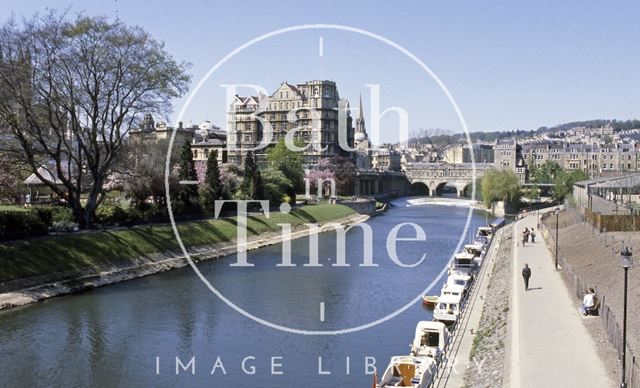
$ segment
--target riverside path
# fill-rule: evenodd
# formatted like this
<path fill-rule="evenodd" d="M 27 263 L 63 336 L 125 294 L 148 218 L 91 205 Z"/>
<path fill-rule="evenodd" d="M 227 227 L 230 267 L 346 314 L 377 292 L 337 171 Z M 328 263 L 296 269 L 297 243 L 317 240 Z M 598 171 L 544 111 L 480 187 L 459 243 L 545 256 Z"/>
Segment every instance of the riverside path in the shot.
<path fill-rule="evenodd" d="M 561 273 L 556 272 L 552 258 L 552 253 L 547 249 L 542 235 L 537 230 L 537 216 L 529 216 L 517 222 L 513 230 L 514 256 L 511 309 L 505 370 L 505 387 L 586 387 L 602 388 L 615 386 L 604 364 L 598 354 L 595 343 L 582 322 L 583 318 L 571 299 L 570 294 L 561 277 Z M 521 243 L 522 232 L 527 227 L 536 229 L 536 242 L 527 244 L 524 248 Z M 526 262 L 532 270 L 529 291 L 525 291 L 521 271 Z"/>

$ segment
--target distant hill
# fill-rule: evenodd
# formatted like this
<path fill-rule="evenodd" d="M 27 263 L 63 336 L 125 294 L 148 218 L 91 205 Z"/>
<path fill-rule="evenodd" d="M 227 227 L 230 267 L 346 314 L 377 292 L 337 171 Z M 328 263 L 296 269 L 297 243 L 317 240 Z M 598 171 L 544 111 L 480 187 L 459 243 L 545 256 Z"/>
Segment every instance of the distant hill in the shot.
<path fill-rule="evenodd" d="M 614 119 L 596 119 L 592 120 L 570 122 L 550 127 L 540 127 L 536 132 L 540 133 L 551 132 L 556 132 L 578 127 L 596 128 L 604 126 L 612 126 L 615 132 L 625 130 L 640 128 L 640 120 L 627 120 L 621 121 Z"/>
<path fill-rule="evenodd" d="M 640 120 L 593 119 L 595 120 L 577 121 L 560 124 L 550 127 L 541 127 L 536 130 L 519 130 L 505 131 L 483 132 L 479 131 L 470 133 L 471 141 L 476 141 L 493 142 L 497 140 L 514 137 L 523 138 L 531 137 L 537 134 L 547 133 L 551 134 L 571 129 L 577 127 L 597 128 L 603 126 L 612 126 L 615 132 L 632 129 L 640 128 Z M 438 148 L 443 147 L 449 144 L 466 141 L 464 133 L 455 133 L 444 129 L 428 130 L 420 129 L 409 141 L 410 144 L 431 144 Z"/>

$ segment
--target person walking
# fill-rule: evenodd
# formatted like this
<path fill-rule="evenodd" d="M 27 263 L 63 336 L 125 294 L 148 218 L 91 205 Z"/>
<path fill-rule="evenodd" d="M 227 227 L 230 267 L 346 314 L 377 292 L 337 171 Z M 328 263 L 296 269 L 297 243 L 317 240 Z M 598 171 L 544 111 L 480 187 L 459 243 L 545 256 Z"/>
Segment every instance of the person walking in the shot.
<path fill-rule="evenodd" d="M 532 227 L 530 232 L 531 240 L 532 243 L 535 243 L 535 239 L 536 235 L 534 228 Z"/>
<path fill-rule="evenodd" d="M 529 280 L 531 276 L 531 270 L 528 265 L 529 264 L 525 264 L 522 270 L 522 274 L 524 281 L 525 287 L 525 291 L 528 291 L 529 284 Z"/>
<path fill-rule="evenodd" d="M 528 240 L 528 231 L 526 228 L 525 231 L 522 232 L 522 246 L 525 247 Z"/>

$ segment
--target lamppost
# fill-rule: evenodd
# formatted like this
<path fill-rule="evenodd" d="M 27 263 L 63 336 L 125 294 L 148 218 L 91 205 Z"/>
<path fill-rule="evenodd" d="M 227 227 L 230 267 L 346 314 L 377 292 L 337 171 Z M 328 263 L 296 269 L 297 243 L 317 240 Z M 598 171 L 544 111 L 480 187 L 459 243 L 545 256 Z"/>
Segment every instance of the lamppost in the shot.
<path fill-rule="evenodd" d="M 624 270 L 624 296 L 623 319 L 623 337 L 622 360 L 622 381 L 620 387 L 623 388 L 627 388 L 625 372 L 626 372 L 626 345 L 627 323 L 627 299 L 628 277 L 628 269 L 632 266 L 633 262 L 632 258 L 632 254 L 627 247 L 622 250 L 620 256 L 621 265 Z"/>
<path fill-rule="evenodd" d="M 555 247 L 555 269 L 558 270 L 558 238 L 559 234 L 558 232 L 559 228 L 559 224 L 558 223 L 560 210 L 558 206 L 554 209 L 554 213 L 556 217 L 556 226 Z"/>

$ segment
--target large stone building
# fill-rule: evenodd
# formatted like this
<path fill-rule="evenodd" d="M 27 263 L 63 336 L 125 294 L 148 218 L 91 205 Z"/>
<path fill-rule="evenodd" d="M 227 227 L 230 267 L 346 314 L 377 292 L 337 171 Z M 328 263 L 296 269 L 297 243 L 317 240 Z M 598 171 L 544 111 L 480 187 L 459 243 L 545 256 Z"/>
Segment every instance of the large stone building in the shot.
<path fill-rule="evenodd" d="M 198 129 L 191 145 L 193 156 L 195 161 L 206 161 L 211 153 L 217 152 L 217 158 L 219 163 L 227 163 L 227 150 L 226 143 L 227 133 L 207 120 L 198 125 Z"/>
<path fill-rule="evenodd" d="M 348 101 L 340 99 L 336 83 L 332 81 L 315 80 L 295 85 L 283 82 L 271 96 L 250 96 L 246 97 L 236 96 L 228 111 L 227 117 L 228 133 L 227 138 L 229 162 L 240 163 L 251 148 L 256 148 L 268 135 L 266 126 L 267 122 L 273 132 L 269 145 L 274 145 L 290 131 L 295 129 L 294 140 L 313 144 L 304 153 L 304 164 L 311 165 L 317 163 L 320 158 L 334 156 L 348 153 L 339 146 L 339 113 L 342 112 L 346 128 L 345 135 L 348 146 L 354 147 L 354 134 Z M 253 151 L 259 162 L 263 161 L 267 151 L 267 147 Z"/>
<path fill-rule="evenodd" d="M 401 154 L 397 151 L 393 149 L 387 148 L 380 148 L 373 151 L 372 156 L 372 168 L 379 171 L 391 171 L 400 172 L 402 169 L 401 158 Z"/>
<path fill-rule="evenodd" d="M 155 142 L 167 141 L 172 135 L 174 128 L 169 126 L 165 123 L 155 123 L 155 122 L 151 114 L 145 114 L 139 128 L 131 129 L 128 134 L 130 141 Z M 176 131 L 176 135 L 174 141 L 174 148 L 178 148 L 187 141 L 191 142 L 196 134 L 198 126 L 184 127 L 182 122 L 180 122 Z"/>
<path fill-rule="evenodd" d="M 503 169 L 507 169 L 515 172 L 522 184 L 527 181 L 527 168 L 522 155 L 522 146 L 514 139 L 505 139 L 497 141 L 494 150 L 494 163 L 496 168 Z"/>
<path fill-rule="evenodd" d="M 580 144 L 559 142 L 539 141 L 522 145 L 522 154 L 529 168 L 533 165 L 539 166 L 548 161 L 556 162 L 566 170 L 583 170 L 591 177 L 629 171 L 638 171 L 638 158 L 640 154 L 637 149 L 635 144 L 620 143 L 612 144 Z"/>
<path fill-rule="evenodd" d="M 447 148 L 444 153 L 444 161 L 451 164 L 466 163 L 494 163 L 494 146 L 487 144 L 483 144 L 475 143 L 473 144 L 456 144 Z"/>

